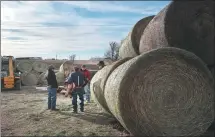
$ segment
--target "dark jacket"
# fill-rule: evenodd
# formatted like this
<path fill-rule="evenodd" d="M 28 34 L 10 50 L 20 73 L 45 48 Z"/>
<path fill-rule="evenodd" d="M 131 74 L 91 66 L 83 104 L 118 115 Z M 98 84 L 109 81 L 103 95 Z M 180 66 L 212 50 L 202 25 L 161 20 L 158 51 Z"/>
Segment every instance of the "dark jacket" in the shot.
<path fill-rule="evenodd" d="M 84 87 L 82 86 L 86 85 L 87 80 L 86 79 L 83 73 L 82 73 L 78 71 L 77 72 L 73 72 L 70 76 L 68 80 L 68 82 L 69 84 L 74 83 L 76 87 Z"/>
<path fill-rule="evenodd" d="M 51 86 L 51 88 L 58 88 L 58 86 L 56 78 L 55 72 L 51 70 L 48 70 L 48 74 L 47 79 L 48 86 Z"/>

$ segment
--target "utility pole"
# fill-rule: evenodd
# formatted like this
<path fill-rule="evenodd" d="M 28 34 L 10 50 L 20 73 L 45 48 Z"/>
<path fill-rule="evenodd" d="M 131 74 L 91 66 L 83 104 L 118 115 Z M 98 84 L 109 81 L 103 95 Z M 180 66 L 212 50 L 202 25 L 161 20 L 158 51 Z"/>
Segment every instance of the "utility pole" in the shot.
<path fill-rule="evenodd" d="M 56 61 L 57 59 L 57 53 L 56 55 Z"/>

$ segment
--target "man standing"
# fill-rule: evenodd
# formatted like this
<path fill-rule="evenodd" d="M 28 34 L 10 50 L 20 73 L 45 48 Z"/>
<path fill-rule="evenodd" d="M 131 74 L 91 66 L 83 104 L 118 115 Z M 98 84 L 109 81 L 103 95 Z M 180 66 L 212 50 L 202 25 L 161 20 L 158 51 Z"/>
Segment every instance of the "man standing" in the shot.
<path fill-rule="evenodd" d="M 99 69 L 103 69 L 101 68 L 105 67 L 105 65 L 104 61 L 99 61 L 99 63 L 97 64 L 99 67 Z"/>
<path fill-rule="evenodd" d="M 83 65 L 82 68 L 82 72 L 84 75 L 87 81 L 87 83 L 85 87 L 84 87 L 86 98 L 87 103 L 90 103 L 90 72 L 87 70 L 85 65 Z"/>
<path fill-rule="evenodd" d="M 46 77 L 48 85 L 47 89 L 48 91 L 48 109 L 54 110 L 58 110 L 56 108 L 56 98 L 57 90 L 58 86 L 55 73 L 54 70 L 54 68 L 51 64 L 48 68 L 48 72 Z"/>
<path fill-rule="evenodd" d="M 78 67 L 74 67 L 74 71 L 76 72 L 71 73 L 71 74 L 67 82 L 69 83 L 67 84 L 73 85 L 72 90 L 72 98 L 73 112 L 76 113 L 77 113 L 77 96 L 79 96 L 80 102 L 81 100 L 80 107 L 80 111 L 83 112 L 84 112 L 84 86 L 85 86 L 87 82 L 84 75 L 80 72 Z"/>

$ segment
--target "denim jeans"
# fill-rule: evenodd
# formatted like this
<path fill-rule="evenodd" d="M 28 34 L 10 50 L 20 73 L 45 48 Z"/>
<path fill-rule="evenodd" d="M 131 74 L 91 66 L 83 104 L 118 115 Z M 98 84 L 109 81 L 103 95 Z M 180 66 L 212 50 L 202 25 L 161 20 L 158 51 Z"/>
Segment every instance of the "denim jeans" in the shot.
<path fill-rule="evenodd" d="M 83 111 L 84 111 L 84 95 L 83 97 L 84 93 L 84 89 L 82 88 L 76 88 L 78 89 L 74 89 L 72 93 L 72 99 L 73 111 L 77 112 L 77 99 L 78 95 L 81 102 L 80 103 L 80 110 Z"/>
<path fill-rule="evenodd" d="M 55 88 L 51 88 L 50 86 L 47 88 L 48 92 L 48 109 L 56 109 L 56 99 L 57 89 Z"/>
<path fill-rule="evenodd" d="M 85 93 L 85 97 L 88 102 L 90 102 L 90 94 L 91 96 L 90 91 L 90 84 L 89 83 L 84 87 Z"/>

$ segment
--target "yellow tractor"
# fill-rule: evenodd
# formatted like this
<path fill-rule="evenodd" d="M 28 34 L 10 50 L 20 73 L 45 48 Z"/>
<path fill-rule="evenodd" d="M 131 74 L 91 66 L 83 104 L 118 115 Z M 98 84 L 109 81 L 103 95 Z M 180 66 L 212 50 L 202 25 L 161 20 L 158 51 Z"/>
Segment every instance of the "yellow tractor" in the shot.
<path fill-rule="evenodd" d="M 1 89 L 15 89 L 20 90 L 21 88 L 21 81 L 20 74 L 21 74 L 16 68 L 16 62 L 14 57 L 12 56 L 4 56 L 2 57 L 1 58 Z"/>

